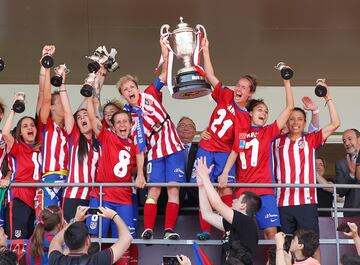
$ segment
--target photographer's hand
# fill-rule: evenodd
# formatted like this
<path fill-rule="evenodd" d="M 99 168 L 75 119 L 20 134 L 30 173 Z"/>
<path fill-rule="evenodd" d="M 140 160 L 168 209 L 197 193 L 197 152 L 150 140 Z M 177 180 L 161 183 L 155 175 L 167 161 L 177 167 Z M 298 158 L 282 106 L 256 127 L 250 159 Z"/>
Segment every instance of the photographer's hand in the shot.
<path fill-rule="evenodd" d="M 91 215 L 86 215 L 87 210 L 91 207 L 83 206 L 79 206 L 78 205 L 77 210 L 74 218 L 76 222 L 77 221 L 83 222 L 86 218 L 90 216 Z"/>
<path fill-rule="evenodd" d="M 187 256 L 183 255 L 178 255 L 176 256 L 178 261 L 180 265 L 191 265 L 191 261 L 190 260 Z"/>

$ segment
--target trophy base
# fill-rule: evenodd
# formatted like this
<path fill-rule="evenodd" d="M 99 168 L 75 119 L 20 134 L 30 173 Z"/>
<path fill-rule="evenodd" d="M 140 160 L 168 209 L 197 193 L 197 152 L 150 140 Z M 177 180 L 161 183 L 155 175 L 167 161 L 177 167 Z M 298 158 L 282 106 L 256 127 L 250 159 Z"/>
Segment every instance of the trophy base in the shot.
<path fill-rule="evenodd" d="M 54 59 L 49 55 L 45 55 L 41 60 L 41 63 L 44 68 L 49 68 L 53 67 L 54 63 Z"/>
<path fill-rule="evenodd" d="M 53 76 L 50 81 L 52 85 L 56 87 L 60 87 L 62 85 L 63 79 L 61 76 Z"/>
<path fill-rule="evenodd" d="M 92 96 L 92 92 L 93 90 L 92 86 L 86 84 L 84 85 L 83 86 L 80 91 L 81 95 L 85 97 L 90 97 Z"/>
<path fill-rule="evenodd" d="M 13 104 L 12 109 L 15 111 L 13 112 L 20 113 L 21 113 L 25 111 L 25 104 L 20 100 L 16 100 Z"/>
<path fill-rule="evenodd" d="M 196 71 L 192 71 L 188 72 L 179 73 L 175 78 L 175 82 L 176 84 L 173 89 L 173 93 L 172 97 L 176 99 L 191 99 L 201 97 L 209 94 L 212 92 L 210 84 L 205 81 L 205 77 L 201 75 Z"/>

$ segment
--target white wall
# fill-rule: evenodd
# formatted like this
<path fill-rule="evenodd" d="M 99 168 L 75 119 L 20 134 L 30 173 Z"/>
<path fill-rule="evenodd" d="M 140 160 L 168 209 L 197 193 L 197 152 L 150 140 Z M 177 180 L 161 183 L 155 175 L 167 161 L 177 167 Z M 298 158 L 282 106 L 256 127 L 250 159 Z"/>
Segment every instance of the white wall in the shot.
<path fill-rule="evenodd" d="M 207 126 L 210 115 L 216 103 L 208 96 L 201 98 L 189 100 L 176 100 L 171 98 L 166 87 L 163 88 L 164 96 L 164 105 L 175 123 L 184 115 L 193 118 L 197 126 L 197 130 L 202 130 Z M 357 105 L 360 98 L 360 90 L 356 87 L 333 87 L 331 91 L 334 102 L 341 118 L 341 126 L 339 132 L 352 127 L 360 129 L 360 107 Z M 26 110 L 23 115 L 28 115 L 33 116 L 35 112 L 35 106 L 37 97 L 38 85 L 20 85 L 22 84 L 10 85 L 2 84 L 0 87 L 0 97 L 9 109 L 11 106 L 12 99 L 16 91 L 22 91 L 26 93 L 26 102 L 27 100 Z M 255 98 L 263 98 L 269 107 L 270 112 L 269 123 L 274 120 L 285 105 L 285 96 L 283 87 L 258 87 Z M 324 100 L 316 97 L 314 93 L 314 87 L 293 87 L 295 98 L 295 106 L 301 106 L 301 96 L 308 95 L 313 97 L 319 105 L 321 124 L 323 126 L 329 121 L 327 109 L 324 105 Z M 81 85 L 66 85 L 73 108 L 75 111 L 82 99 L 80 92 Z M 107 99 L 116 98 L 120 98 L 118 93 L 114 85 L 105 85 L 102 90 L 101 100 L 103 104 Z M 141 89 L 146 88 L 143 85 Z"/>

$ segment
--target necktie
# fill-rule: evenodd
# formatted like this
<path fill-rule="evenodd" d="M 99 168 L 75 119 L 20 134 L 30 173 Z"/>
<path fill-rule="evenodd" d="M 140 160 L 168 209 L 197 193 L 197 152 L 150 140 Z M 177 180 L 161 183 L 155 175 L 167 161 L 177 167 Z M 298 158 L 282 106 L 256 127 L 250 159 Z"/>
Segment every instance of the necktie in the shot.
<path fill-rule="evenodd" d="M 187 168 L 188 157 L 189 151 L 189 146 L 190 148 L 189 144 L 184 144 L 185 150 L 184 148 L 185 154 L 185 171 Z"/>

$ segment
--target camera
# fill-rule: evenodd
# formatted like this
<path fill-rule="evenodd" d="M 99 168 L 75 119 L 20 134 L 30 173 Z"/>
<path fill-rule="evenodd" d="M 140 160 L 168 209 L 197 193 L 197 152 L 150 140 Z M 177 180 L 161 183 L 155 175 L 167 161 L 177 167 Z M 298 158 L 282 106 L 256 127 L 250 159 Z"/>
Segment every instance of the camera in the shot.
<path fill-rule="evenodd" d="M 96 75 L 95 73 L 89 73 L 86 79 L 85 80 L 83 85 L 80 91 L 81 95 L 85 97 L 91 97 L 95 81 Z"/>
<path fill-rule="evenodd" d="M 17 98 L 13 104 L 12 109 L 17 113 L 21 113 L 25 111 L 25 93 L 23 92 L 17 92 L 15 96 Z"/>
<path fill-rule="evenodd" d="M 0 72 L 4 70 L 5 66 L 4 60 L 1 58 L 0 59 Z"/>
<path fill-rule="evenodd" d="M 55 74 L 51 79 L 50 81 L 52 85 L 56 87 L 60 87 L 63 83 L 63 76 L 62 78 L 63 73 L 66 74 L 67 74 L 71 71 L 65 66 L 67 65 L 64 64 L 60 65 L 54 69 Z"/>
<path fill-rule="evenodd" d="M 326 79 L 324 78 L 322 79 L 317 79 L 316 82 L 315 92 L 316 96 L 321 97 L 325 97 L 327 94 L 327 88 L 319 83 L 322 83 L 320 82 L 325 83 Z"/>
<path fill-rule="evenodd" d="M 292 69 L 283 62 L 279 62 L 275 67 L 276 70 L 280 71 L 281 75 L 284 80 L 289 80 L 293 77 L 294 73 Z"/>
<path fill-rule="evenodd" d="M 115 48 L 111 48 L 110 53 L 107 50 L 105 46 L 99 46 L 95 51 L 93 55 L 85 57 L 88 58 L 92 61 L 88 64 L 88 69 L 90 73 L 94 72 L 96 73 L 100 68 L 102 64 L 108 72 L 112 72 L 116 71 L 119 67 L 118 63 L 115 61 L 115 57 L 117 53 L 117 51 Z"/>
<path fill-rule="evenodd" d="M 99 213 L 103 213 L 97 208 L 91 208 L 87 210 L 86 214 L 97 215 Z"/>
<path fill-rule="evenodd" d="M 176 256 L 163 256 L 163 265 L 180 265 L 180 264 Z"/>

